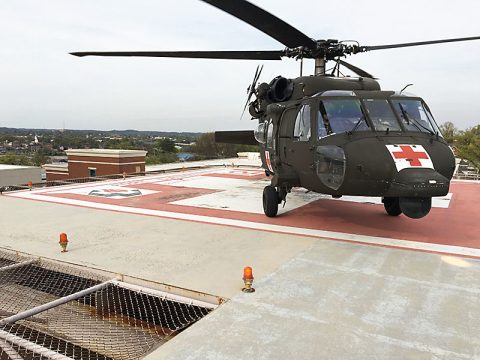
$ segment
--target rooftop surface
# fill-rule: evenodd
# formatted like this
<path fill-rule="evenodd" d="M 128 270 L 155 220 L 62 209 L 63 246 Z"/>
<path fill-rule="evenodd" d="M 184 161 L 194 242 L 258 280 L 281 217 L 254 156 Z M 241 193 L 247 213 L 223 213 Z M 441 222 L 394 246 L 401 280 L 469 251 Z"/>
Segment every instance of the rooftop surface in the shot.
<path fill-rule="evenodd" d="M 435 199 L 431 214 L 420 220 L 387 217 L 377 198 L 344 198 L 337 200 L 298 189 L 289 195 L 286 205 L 273 220 L 262 214 L 261 193 L 268 180 L 259 168 L 232 167 L 226 165 L 128 179 L 9 193 L 0 197 L 0 246 L 37 255 L 106 270 L 230 299 L 227 303 L 149 355 L 147 359 L 342 358 L 370 359 L 375 358 L 437 358 L 468 359 L 480 357 L 480 237 L 477 223 L 480 216 L 480 183 L 454 181 L 449 196 Z M 253 266 L 255 294 L 241 293 L 243 267 L 247 265 Z M 59 253 L 58 236 L 59 232 L 67 232 L 70 239 L 69 253 Z"/>
<path fill-rule="evenodd" d="M 122 156 L 143 156 L 148 152 L 143 150 L 136 150 L 114 149 L 69 149 L 64 151 L 68 155 L 101 155 Z"/>
<path fill-rule="evenodd" d="M 38 167 L 31 166 L 15 165 L 4 164 L 0 164 L 0 171 L 5 170 L 25 169 L 29 169 L 38 168 Z"/>

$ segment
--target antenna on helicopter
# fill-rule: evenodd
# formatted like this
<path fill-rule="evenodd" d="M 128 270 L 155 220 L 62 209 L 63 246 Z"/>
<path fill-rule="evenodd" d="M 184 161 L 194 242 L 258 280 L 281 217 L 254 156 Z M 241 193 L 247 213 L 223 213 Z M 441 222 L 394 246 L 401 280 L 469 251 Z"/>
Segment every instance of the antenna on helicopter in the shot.
<path fill-rule="evenodd" d="M 408 84 L 403 88 L 402 89 L 400 92 L 400 94 L 402 94 L 404 90 L 411 86 L 415 85 L 413 84 Z"/>

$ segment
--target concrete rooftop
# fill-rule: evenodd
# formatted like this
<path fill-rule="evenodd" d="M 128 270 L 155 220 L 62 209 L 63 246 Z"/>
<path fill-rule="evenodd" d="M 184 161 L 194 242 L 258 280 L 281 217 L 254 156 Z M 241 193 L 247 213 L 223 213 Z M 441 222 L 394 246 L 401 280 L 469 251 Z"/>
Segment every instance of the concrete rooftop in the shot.
<path fill-rule="evenodd" d="M 11 170 L 20 169 L 24 169 L 39 168 L 37 167 L 32 166 L 16 165 L 4 164 L 0 164 L 0 171 L 3 170 Z"/>
<path fill-rule="evenodd" d="M 300 193 L 294 195 L 275 224 L 264 223 L 256 207 L 261 200 L 261 190 L 257 193 L 264 179 L 252 178 L 250 186 L 245 177 L 227 178 L 233 174 L 226 169 L 224 174 L 216 174 L 219 183 L 212 184 L 210 172 L 191 177 L 190 171 L 183 172 L 181 178 L 139 178 L 137 185 L 158 203 L 169 202 L 143 212 L 129 213 L 140 206 L 140 197 L 133 197 L 121 207 L 114 207 L 122 200 L 102 199 L 101 208 L 94 208 L 83 202 L 88 196 L 74 186 L 51 189 L 44 193 L 23 192 L 24 197 L 0 196 L 0 246 L 6 248 L 128 275 L 227 298 L 228 302 L 149 355 L 147 359 L 383 359 L 480 359 L 480 262 L 476 256 L 480 243 L 480 235 L 475 236 L 469 222 L 461 223 L 465 228 L 456 228 L 456 236 L 428 240 L 421 236 L 412 241 L 407 238 L 391 238 L 389 243 L 384 242 L 380 227 L 398 235 L 398 231 L 378 210 L 378 205 L 341 202 L 306 197 Z M 329 232 L 310 232 L 311 236 L 283 232 L 287 219 L 307 218 L 313 207 L 327 206 L 341 222 L 338 229 L 324 228 Z M 466 195 L 454 191 L 450 206 L 434 209 L 424 222 L 400 218 L 394 219 L 404 227 L 408 224 L 408 235 L 418 233 L 431 222 L 455 214 Z M 256 293 L 242 294 L 242 270 L 245 265 L 254 267 Z M 362 217 L 367 223 L 378 218 L 375 234 L 365 236 L 364 229 L 349 220 L 349 216 Z M 68 232 L 70 252 L 63 254 L 59 252 L 58 237 L 59 232 Z M 252 227 L 226 226 L 237 217 L 242 221 L 263 226 L 262 232 Z M 192 221 L 186 215 L 222 219 L 216 223 Z M 257 195 L 249 197 L 227 187 L 233 184 Z M 230 209 L 213 208 L 212 199 L 223 199 Z M 227 200 L 233 196 L 220 197 L 223 191 L 230 191 L 241 200 Z M 217 187 L 204 197 L 195 191 L 207 191 L 204 187 Z M 477 193 L 480 185 L 472 183 L 466 191 Z M 168 211 L 182 214 L 184 219 L 169 217 Z M 473 215 L 479 214 L 478 206 L 470 208 Z M 470 257 L 454 256 L 469 250 Z M 122 186 L 117 182 L 110 182 L 116 190 Z M 103 182 L 90 185 L 104 189 Z M 359 231 L 347 236 L 351 228 Z M 240 206 L 244 211 L 238 211 L 232 206 Z"/>

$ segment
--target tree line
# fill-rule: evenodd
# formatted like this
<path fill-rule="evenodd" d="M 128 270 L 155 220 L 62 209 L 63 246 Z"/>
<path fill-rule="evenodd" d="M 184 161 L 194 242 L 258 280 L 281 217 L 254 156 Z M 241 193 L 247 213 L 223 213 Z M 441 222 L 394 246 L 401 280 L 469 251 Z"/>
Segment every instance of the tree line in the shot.
<path fill-rule="evenodd" d="M 232 144 L 216 143 L 214 137 L 214 132 L 206 133 L 199 136 L 196 141 L 194 145 L 190 146 L 186 151 L 193 153 L 196 160 L 210 159 L 219 158 L 228 158 L 237 157 L 237 153 L 242 152 L 258 152 L 258 146 L 254 145 L 246 145 Z"/>
<path fill-rule="evenodd" d="M 452 147 L 457 158 L 458 157 L 469 161 L 478 169 L 480 169 L 480 125 L 475 126 L 466 130 L 460 130 L 451 122 L 446 122 L 439 127 L 445 139 Z"/>

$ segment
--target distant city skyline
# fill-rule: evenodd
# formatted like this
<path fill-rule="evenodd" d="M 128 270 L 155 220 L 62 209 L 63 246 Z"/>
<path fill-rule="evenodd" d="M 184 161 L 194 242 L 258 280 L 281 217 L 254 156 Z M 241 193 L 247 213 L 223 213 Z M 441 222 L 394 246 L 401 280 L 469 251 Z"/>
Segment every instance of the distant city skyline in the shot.
<path fill-rule="evenodd" d="M 263 63 L 265 68 L 259 81 L 268 82 L 277 75 L 292 77 L 299 76 L 299 63 L 293 60 L 263 62 L 251 61 L 142 58 L 74 58 L 68 52 L 87 50 L 280 50 L 285 46 L 243 22 L 201 1 L 193 0 L 134 1 L 52 0 L 42 1 L 18 0 L 0 3 L 0 127 L 109 130 L 122 129 L 193 132 L 238 129 L 253 129 L 257 123 L 246 115 L 240 120 L 248 86 L 258 64 Z M 480 26 L 477 20 L 480 4 L 469 0 L 424 2 L 408 0 L 395 4 L 378 0 L 331 2 L 308 0 L 293 3 L 285 0 L 252 1 L 315 39 L 355 39 L 362 45 L 375 45 L 480 35 Z M 424 98 L 439 123 L 450 121 L 462 129 L 480 124 L 480 41 L 380 51 L 352 56 L 346 60 L 377 76 L 384 90 L 399 90 L 409 83 L 415 84 L 407 90 Z M 304 68 L 307 75 L 313 72 L 312 61 L 306 61 Z"/>

